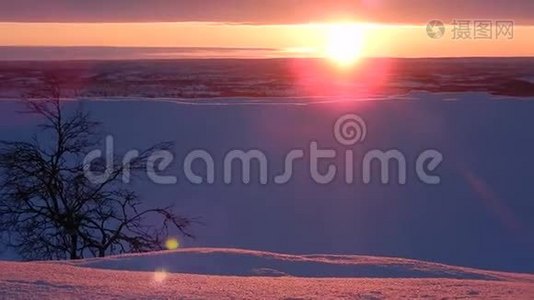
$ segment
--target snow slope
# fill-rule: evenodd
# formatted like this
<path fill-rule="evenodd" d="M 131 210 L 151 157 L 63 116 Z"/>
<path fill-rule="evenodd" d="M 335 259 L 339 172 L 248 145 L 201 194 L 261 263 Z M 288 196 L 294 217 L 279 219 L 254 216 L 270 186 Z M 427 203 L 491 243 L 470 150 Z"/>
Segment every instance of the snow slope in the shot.
<path fill-rule="evenodd" d="M 407 259 L 359 256 L 307 255 L 289 255 L 247 250 L 198 248 L 172 251 L 110 257 L 101 259 L 91 259 L 74 262 L 0 262 L 0 298 L 77 299 L 81 298 L 102 299 L 200 299 L 226 299 L 230 298 L 263 299 L 324 299 L 341 298 L 362 299 L 407 298 L 438 298 L 451 297 L 474 298 L 527 299 L 534 296 L 534 275 L 494 272 L 450 266 Z M 326 277 L 330 278 L 295 277 L 291 276 L 272 277 L 284 273 L 290 275 Z M 185 274 L 181 272 L 198 273 L 205 275 Z M 334 278 L 339 277 L 355 276 L 352 278 Z M 268 275 L 264 276 L 247 276 L 243 275 Z"/>
<path fill-rule="evenodd" d="M 162 141 L 176 142 L 175 161 L 164 174 L 178 176 L 178 184 L 166 186 L 154 184 L 142 173 L 140 181 L 133 184 L 146 207 L 174 205 L 178 213 L 200 220 L 190 229 L 196 239 L 184 239 L 179 242 L 186 247 L 206 247 L 258 249 L 275 252 L 298 254 L 309 253 L 361 254 L 410 258 L 494 270 L 534 273 L 534 216 L 532 173 L 534 169 L 534 138 L 528 128 L 534 128 L 534 102 L 526 99 L 504 100 L 481 93 L 436 94 L 421 93 L 406 95 L 415 99 L 300 105 L 218 105 L 196 105 L 152 100 L 138 101 L 87 101 L 82 104 L 104 125 L 103 131 L 113 135 L 118 157 L 132 149 L 142 149 Z M 284 185 L 258 183 L 256 170 L 252 170 L 252 184 L 241 184 L 237 168 L 235 184 L 228 185 L 223 182 L 223 157 L 232 149 L 259 149 L 268 156 L 270 180 L 284 170 L 284 157 L 292 149 L 309 149 L 310 140 L 317 140 L 321 148 L 336 149 L 339 158 L 332 161 L 339 169 L 337 179 L 326 185 L 315 184 L 309 174 L 308 156 L 295 164 L 293 180 Z M 361 156 L 370 149 L 399 149 L 408 159 L 408 184 L 381 185 L 376 175 L 371 185 L 361 183 Z M 19 140 L 36 132 L 37 121 L 30 116 L 17 114 L 22 109 L 19 103 L 0 101 L 0 138 L 10 140 Z M 183 158 L 193 149 L 205 149 L 215 158 L 215 184 L 189 184 L 183 173 Z M 367 124 L 366 141 L 351 148 L 337 143 L 332 133 L 333 123 L 341 116 L 348 113 L 359 114 Z M 436 171 L 441 177 L 441 184 L 433 186 L 423 185 L 415 175 L 414 160 L 423 149 L 439 149 L 445 159 Z M 348 148 L 355 151 L 356 176 L 354 184 L 346 184 L 343 178 L 343 154 Z M 197 174 L 204 174 L 204 167 L 198 163 Z M 75 103 L 68 102 L 65 107 L 74 109 Z M 3 259 L 14 257 L 0 253 Z"/>
<path fill-rule="evenodd" d="M 409 259 L 352 255 L 292 255 L 250 250 L 219 248 L 186 248 L 178 250 L 137 254 L 131 254 L 69 262 L 66 264 L 91 268 L 136 271 L 145 271 L 164 270 L 171 273 L 183 273 L 213 275 L 240 276 L 287 276 L 310 277 L 358 277 L 381 278 L 444 278 L 498 280 L 510 278 L 510 273 L 490 272 L 470 268 L 458 267 Z"/>

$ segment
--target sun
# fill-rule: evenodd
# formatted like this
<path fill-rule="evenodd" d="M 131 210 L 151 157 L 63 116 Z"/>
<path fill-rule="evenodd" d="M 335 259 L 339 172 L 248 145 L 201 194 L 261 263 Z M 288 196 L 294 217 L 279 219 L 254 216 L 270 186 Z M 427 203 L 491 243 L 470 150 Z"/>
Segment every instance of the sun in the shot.
<path fill-rule="evenodd" d="M 364 30 L 362 24 L 352 23 L 342 23 L 340 24 L 333 24 L 327 25 L 326 35 L 325 57 L 340 67 L 349 67 L 353 65 L 361 58 L 364 42 Z"/>

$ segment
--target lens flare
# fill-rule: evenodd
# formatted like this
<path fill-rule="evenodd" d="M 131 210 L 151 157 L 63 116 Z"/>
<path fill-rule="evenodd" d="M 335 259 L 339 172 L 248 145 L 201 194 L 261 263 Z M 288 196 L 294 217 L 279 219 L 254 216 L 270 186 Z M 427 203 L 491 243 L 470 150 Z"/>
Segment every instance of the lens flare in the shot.
<path fill-rule="evenodd" d="M 159 269 L 155 271 L 153 275 L 153 279 L 155 283 L 161 283 L 165 281 L 168 276 L 168 272 L 166 270 L 162 269 Z"/>
<path fill-rule="evenodd" d="M 165 243 L 165 246 L 167 250 L 175 250 L 179 248 L 180 246 L 179 241 L 175 238 L 168 238 Z"/>

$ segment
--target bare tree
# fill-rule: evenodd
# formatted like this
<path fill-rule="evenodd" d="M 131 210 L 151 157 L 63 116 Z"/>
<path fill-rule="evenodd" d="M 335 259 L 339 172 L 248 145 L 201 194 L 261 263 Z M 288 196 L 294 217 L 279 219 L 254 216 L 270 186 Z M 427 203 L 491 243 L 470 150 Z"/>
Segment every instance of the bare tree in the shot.
<path fill-rule="evenodd" d="M 141 252 L 161 249 L 169 230 L 176 230 L 187 236 L 192 236 L 186 231 L 192 221 L 174 213 L 172 207 L 143 209 L 136 193 L 121 183 L 122 165 L 115 164 L 112 171 L 104 182 L 94 183 L 85 176 L 84 167 L 97 171 L 104 167 L 104 162 L 98 161 L 90 166 L 84 165 L 84 155 L 102 144 L 97 131 L 99 123 L 92 121 L 88 113 L 80 108 L 68 114 L 62 108 L 60 82 L 54 77 L 50 77 L 42 88 L 26 97 L 24 101 L 28 109 L 24 112 L 41 116 L 45 120 L 40 126 L 41 132 L 27 141 L 0 141 L 0 230 L 6 235 L 3 242 L 18 251 L 21 256 L 27 259 L 75 259 L 92 256 L 101 256 L 130 252 Z M 172 147 L 171 143 L 161 143 L 141 152 L 139 156 L 130 162 L 130 172 L 143 170 L 147 157 L 155 150 Z"/>

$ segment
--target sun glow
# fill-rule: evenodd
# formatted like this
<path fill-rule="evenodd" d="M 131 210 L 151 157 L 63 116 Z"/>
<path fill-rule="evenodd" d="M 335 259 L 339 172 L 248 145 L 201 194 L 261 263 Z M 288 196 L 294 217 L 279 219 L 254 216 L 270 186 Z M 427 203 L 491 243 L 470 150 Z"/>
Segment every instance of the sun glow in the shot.
<path fill-rule="evenodd" d="M 349 67 L 353 65 L 361 58 L 364 44 L 364 30 L 363 25 L 354 23 L 344 23 L 340 24 L 333 24 L 327 26 L 325 51 L 324 56 L 339 66 L 344 67 Z"/>

